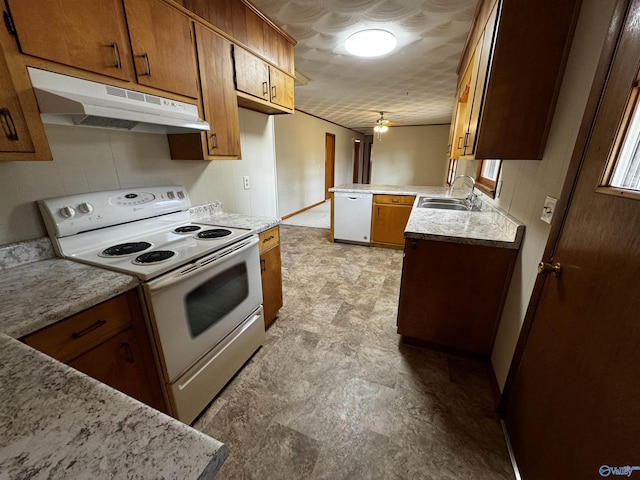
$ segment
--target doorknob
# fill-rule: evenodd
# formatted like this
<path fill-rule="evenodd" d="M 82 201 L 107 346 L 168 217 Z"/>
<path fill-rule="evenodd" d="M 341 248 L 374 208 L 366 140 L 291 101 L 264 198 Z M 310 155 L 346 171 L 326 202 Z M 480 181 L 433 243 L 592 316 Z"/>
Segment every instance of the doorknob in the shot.
<path fill-rule="evenodd" d="M 554 276 L 559 277 L 562 272 L 562 268 L 561 264 L 557 262 L 553 264 L 548 263 L 541 261 L 538 266 L 538 274 L 546 274 L 553 273 Z"/>

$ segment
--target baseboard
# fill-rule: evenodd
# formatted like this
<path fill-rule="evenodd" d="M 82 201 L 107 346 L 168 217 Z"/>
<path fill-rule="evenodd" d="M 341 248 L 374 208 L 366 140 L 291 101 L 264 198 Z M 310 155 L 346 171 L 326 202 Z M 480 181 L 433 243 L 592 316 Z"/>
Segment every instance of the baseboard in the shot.
<path fill-rule="evenodd" d="M 282 216 L 281 219 L 284 220 L 291 217 L 296 215 L 313 208 L 323 204 L 327 201 L 325 200 L 322 201 L 307 207 L 289 214 Z"/>
<path fill-rule="evenodd" d="M 513 451 L 506 425 L 504 421 L 500 420 L 505 440 L 509 455 L 513 470 L 514 470 L 515 480 L 522 480 L 516 460 Z"/>

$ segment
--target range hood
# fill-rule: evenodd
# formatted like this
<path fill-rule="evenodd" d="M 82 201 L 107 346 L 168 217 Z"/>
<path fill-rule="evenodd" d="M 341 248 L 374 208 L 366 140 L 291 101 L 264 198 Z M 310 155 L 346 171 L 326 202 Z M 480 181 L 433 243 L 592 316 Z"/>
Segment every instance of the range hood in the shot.
<path fill-rule="evenodd" d="M 170 133 L 192 133 L 210 129 L 209 124 L 199 118 L 196 105 L 64 75 L 28 67 L 28 71 L 39 107 L 43 123 L 61 124 L 165 134 Z"/>

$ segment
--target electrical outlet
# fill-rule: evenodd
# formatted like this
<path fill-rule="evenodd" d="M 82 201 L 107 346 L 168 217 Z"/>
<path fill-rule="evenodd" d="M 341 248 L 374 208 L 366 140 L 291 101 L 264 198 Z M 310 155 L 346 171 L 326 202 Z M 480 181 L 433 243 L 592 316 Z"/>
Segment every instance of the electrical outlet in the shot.
<path fill-rule="evenodd" d="M 246 190 L 250 189 L 250 181 L 249 176 L 243 176 L 243 181 L 244 189 Z"/>
<path fill-rule="evenodd" d="M 552 219 L 555 209 L 557 203 L 557 199 L 549 196 L 547 196 L 544 204 L 542 213 L 541 220 L 549 224 L 551 224 Z"/>

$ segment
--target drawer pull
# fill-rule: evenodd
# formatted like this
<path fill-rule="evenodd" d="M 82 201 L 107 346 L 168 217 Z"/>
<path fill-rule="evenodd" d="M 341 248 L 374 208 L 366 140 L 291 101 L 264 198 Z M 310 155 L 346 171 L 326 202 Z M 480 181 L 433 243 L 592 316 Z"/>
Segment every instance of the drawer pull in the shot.
<path fill-rule="evenodd" d="M 9 109 L 5 108 L 0 108 L 0 114 L 4 120 L 6 128 L 6 137 L 10 140 L 15 141 L 19 140 L 18 134 L 12 117 Z"/>
<path fill-rule="evenodd" d="M 263 242 L 264 243 L 265 243 L 269 241 L 274 239 L 275 237 L 272 235 L 270 236 L 269 237 L 264 239 Z"/>
<path fill-rule="evenodd" d="M 97 321 L 92 325 L 84 329 L 79 332 L 75 332 L 71 334 L 72 339 L 77 339 L 104 325 L 108 322 L 107 321 L 103 319 Z"/>

